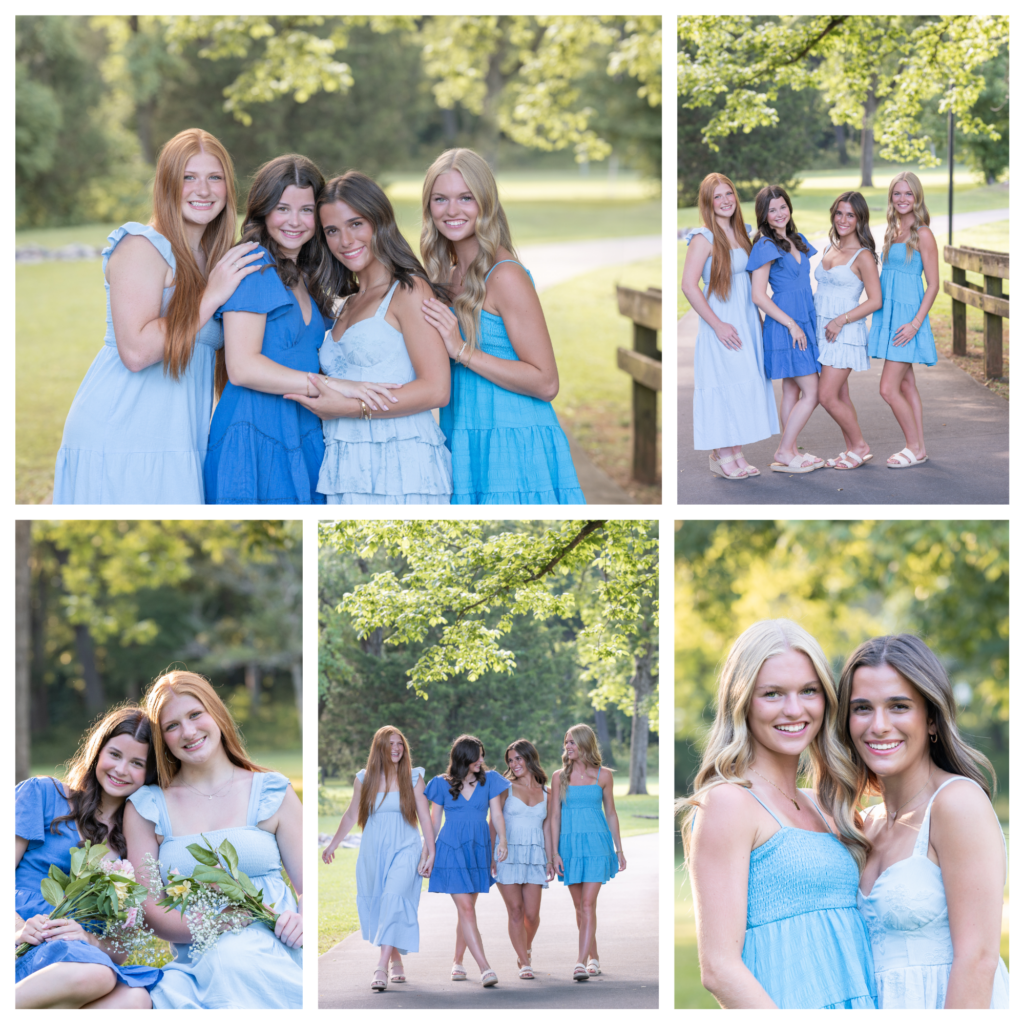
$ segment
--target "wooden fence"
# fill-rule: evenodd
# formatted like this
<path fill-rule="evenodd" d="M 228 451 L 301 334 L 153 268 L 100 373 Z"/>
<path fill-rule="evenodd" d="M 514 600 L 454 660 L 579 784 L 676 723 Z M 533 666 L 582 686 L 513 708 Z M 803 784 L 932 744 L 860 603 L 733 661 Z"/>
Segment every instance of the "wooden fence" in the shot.
<path fill-rule="evenodd" d="M 634 321 L 633 350 L 619 346 L 617 350 L 617 366 L 633 378 L 633 477 L 641 483 L 655 484 L 659 477 L 657 450 L 657 394 L 662 388 L 661 352 L 657 344 L 657 333 L 661 329 L 662 301 L 662 289 L 650 288 L 645 291 L 617 286 L 619 312 Z"/>
<path fill-rule="evenodd" d="M 1003 379 L 1003 318 L 1009 318 L 1009 297 L 1003 293 L 1003 281 L 1009 278 L 1009 254 L 977 248 L 944 246 L 944 260 L 952 267 L 952 280 L 944 282 L 944 292 L 952 298 L 953 354 L 966 356 L 966 306 L 970 305 L 984 311 L 984 339 L 986 378 Z M 980 285 L 967 281 L 966 272 L 982 275 L 984 284 Z"/>

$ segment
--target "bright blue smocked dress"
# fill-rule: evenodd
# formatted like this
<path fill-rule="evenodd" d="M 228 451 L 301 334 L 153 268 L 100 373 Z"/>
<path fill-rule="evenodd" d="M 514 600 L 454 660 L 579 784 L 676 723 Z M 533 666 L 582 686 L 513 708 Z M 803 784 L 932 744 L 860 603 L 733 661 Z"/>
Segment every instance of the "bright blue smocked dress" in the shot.
<path fill-rule="evenodd" d="M 170 944 L 176 959 L 165 966 L 162 981 L 151 990 L 154 1009 L 302 1009 L 302 949 L 292 949 L 280 941 L 265 923 L 252 923 L 237 933 L 225 932 L 197 962 L 190 960 L 190 944 Z M 208 831 L 204 834 L 214 848 L 227 838 L 237 851 L 239 870 L 245 872 L 258 890 L 263 890 L 263 902 L 278 912 L 297 910 L 295 898 L 283 877 L 279 848 L 275 835 L 258 827 L 258 823 L 272 817 L 281 805 L 290 784 L 286 777 L 276 772 L 254 772 L 252 779 L 245 826 Z M 189 877 L 197 863 L 186 847 L 203 841 L 200 835 L 174 835 L 164 795 L 157 785 L 143 787 L 129 797 L 138 812 L 155 826 L 157 836 L 162 838 L 159 854 L 163 881 L 166 885 L 170 869 Z"/>
<path fill-rule="evenodd" d="M 810 259 L 817 251 L 802 234 L 797 233 L 807 247 L 807 252 L 800 253 L 800 263 L 796 260 L 792 243 L 790 252 L 785 252 L 771 239 L 763 237 L 754 244 L 746 268 L 749 273 L 771 261 L 769 284 L 772 290 L 771 300 L 803 330 L 807 340 L 807 347 L 804 351 L 795 346 L 789 329 L 769 316 L 765 317 L 763 336 L 765 372 L 773 380 L 796 377 L 818 373 L 817 324 L 813 293 L 810 282 Z"/>
<path fill-rule="evenodd" d="M 131 221 L 109 235 L 102 262 L 107 299 L 105 340 L 77 391 L 65 423 L 62 443 L 56 459 L 53 504 L 202 504 L 204 500 L 203 471 L 213 400 L 216 353 L 223 345 L 222 325 L 212 319 L 198 332 L 190 362 L 177 381 L 164 372 L 162 360 L 134 373 L 126 368 L 118 355 L 110 306 L 110 286 L 104 274 L 110 257 L 121 240 L 130 234 L 145 237 L 174 271 L 177 267 L 170 242 L 152 227 Z M 162 289 L 161 316 L 165 313 L 175 287 Z"/>
<path fill-rule="evenodd" d="M 326 448 L 317 489 L 326 496 L 327 504 L 450 504 L 452 488 L 451 454 L 445 444 L 445 438 L 429 410 L 405 416 L 374 419 L 341 418 L 323 421 Z M 402 333 L 384 319 L 399 283 L 396 279 L 373 315 L 349 326 L 337 342 L 328 328 L 318 352 L 322 373 L 344 380 L 405 384 L 416 379 Z"/>
<path fill-rule="evenodd" d="M 492 855 L 487 817 L 490 799 L 511 787 L 510 783 L 497 772 L 487 770 L 483 784 L 478 783 L 468 801 L 461 793 L 455 799 L 451 795 L 448 781 L 443 775 L 435 776 L 427 785 L 425 791 L 428 800 L 443 807 L 444 821 L 436 840 L 436 855 L 429 882 L 429 891 L 441 893 L 486 893 L 494 883 L 490 870 Z"/>
<path fill-rule="evenodd" d="M 831 832 L 821 833 L 785 826 L 755 794 L 748 790 L 778 823 L 780 829 L 751 851 L 748 882 L 746 934 L 741 957 L 744 963 L 780 1009 L 875 1009 L 875 993 L 870 942 L 864 922 L 857 910 L 858 867 L 852 856 Z"/>
<path fill-rule="evenodd" d="M 440 410 L 440 426 L 452 455 L 453 486 L 451 504 L 586 504 L 585 496 L 579 486 L 566 438 L 550 402 L 506 390 L 452 359 L 451 397 L 448 405 Z M 501 317 L 481 309 L 478 339 L 481 351 L 506 360 L 519 361 Z"/>
<path fill-rule="evenodd" d="M 872 357 L 931 366 L 937 364 L 937 351 L 927 313 L 921 327 L 907 345 L 895 346 L 892 340 L 900 327 L 911 322 L 918 313 L 924 296 L 923 263 L 919 250 L 915 249 L 910 260 L 906 260 L 906 243 L 892 243 L 883 261 L 880 276 L 883 304 L 882 309 L 873 314 L 869 342 L 869 353 Z"/>
<path fill-rule="evenodd" d="M 398 790 L 391 792 L 378 791 L 374 810 L 369 816 L 361 837 L 356 867 L 357 908 L 363 938 L 376 946 L 394 946 L 402 954 L 419 951 L 418 908 L 422 884 L 418 869 L 423 844 L 419 829 L 409 824 L 402 813 Z M 425 774 L 422 767 L 412 769 L 412 786 Z M 365 781 L 365 769 L 357 772 L 356 779 L 363 785 Z"/>
<path fill-rule="evenodd" d="M 603 811 L 603 792 L 599 783 L 601 768 L 593 785 L 566 786 L 565 799 L 562 803 L 558 853 L 563 863 L 564 875 L 559 875 L 559 879 L 568 885 L 586 882 L 607 882 L 618 873 L 618 861 L 611 833 Z"/>
<path fill-rule="evenodd" d="M 16 912 L 24 920 L 36 915 L 48 915 L 55 909 L 42 897 L 40 885 L 53 863 L 69 874 L 71 863 L 71 850 L 79 845 L 80 837 L 74 821 L 61 822 L 55 835 L 50 829 L 54 819 L 68 813 L 68 802 L 58 781 L 49 777 L 33 777 L 18 784 L 15 789 L 15 834 L 28 841 L 28 847 L 16 868 L 15 881 Z M 152 988 L 160 979 L 162 972 L 157 968 L 145 966 L 118 966 L 101 950 L 85 941 L 60 939 L 40 943 L 15 961 L 15 983 L 56 962 L 91 963 L 109 967 L 120 982 L 130 987 Z"/>
<path fill-rule="evenodd" d="M 269 394 L 227 383 L 213 416 L 204 474 L 207 504 L 324 504 L 324 496 L 315 490 L 325 449 L 320 418 L 297 403 L 285 400 L 281 395 Z M 318 350 L 327 324 L 311 297 L 311 321 L 306 325 L 297 298 L 282 283 L 267 251 L 255 249 L 262 257 L 250 265 L 268 268 L 249 275 L 239 283 L 232 297 L 214 314 L 219 321 L 228 311 L 247 311 L 267 315 L 261 353 L 286 368 L 317 374 L 319 370 Z"/>

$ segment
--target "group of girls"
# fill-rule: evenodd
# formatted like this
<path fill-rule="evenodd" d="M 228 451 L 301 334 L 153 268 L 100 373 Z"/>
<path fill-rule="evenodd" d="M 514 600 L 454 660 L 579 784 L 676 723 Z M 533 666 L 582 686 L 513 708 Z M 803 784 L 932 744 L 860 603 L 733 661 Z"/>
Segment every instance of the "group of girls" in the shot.
<path fill-rule="evenodd" d="M 429 878 L 429 892 L 449 894 L 456 906 L 457 922 L 451 981 L 466 981 L 465 954 L 468 949 L 480 970 L 482 987 L 496 986 L 499 978 L 487 959 L 476 915 L 477 897 L 497 884 L 508 912 L 508 932 L 521 980 L 534 979 L 532 945 L 540 923 L 541 893 L 556 876 L 568 886 L 578 918 L 579 942 L 571 979 L 582 982 L 601 973 L 596 940 L 596 905 L 601 886 L 625 868 L 610 771 L 603 766 L 595 734 L 587 724 L 572 725 L 565 735 L 561 769 L 554 772 L 550 788 L 535 745 L 522 738 L 506 747 L 504 774 L 486 768 L 483 742 L 471 735 L 460 735 L 451 746 L 447 771 L 424 783 L 425 769 L 415 767 L 406 737 L 396 727 L 385 725 L 375 733 L 365 768 L 356 774 L 352 800 L 322 857 L 330 865 L 338 847 L 357 823 L 362 829 L 356 868 L 357 905 L 362 937 L 381 949 L 370 987 L 377 992 L 407 980 L 402 955 L 419 950 L 418 905 L 423 877 Z"/>
<path fill-rule="evenodd" d="M 16 944 L 27 942 L 34 947 L 16 961 L 16 1006 L 30 1008 L 96 1008 L 175 1009 L 302 1008 L 302 904 L 301 805 L 287 778 L 254 764 L 247 756 L 230 713 L 207 680 L 190 672 L 174 671 L 156 680 L 141 705 L 115 708 L 90 729 L 63 780 L 37 776 L 19 783 L 15 791 L 16 863 Z M 107 845 L 110 857 L 127 858 L 134 867 L 136 879 L 151 887 L 144 911 L 146 924 L 157 937 L 168 940 L 175 958 L 163 967 L 123 966 L 124 954 L 74 920 L 51 920 L 39 886 L 53 864 L 68 874 L 72 850 L 86 840 Z M 265 902 L 279 914 L 273 929 L 236 911 L 217 919 L 223 933 L 198 960 L 190 959 L 191 931 L 180 912 L 157 906 L 158 890 L 171 872 L 190 877 L 197 863 L 187 847 L 204 837 L 215 847 L 228 839 L 237 852 L 238 869 L 247 874 Z M 160 864 L 161 879 L 150 879 L 147 854 Z"/>
<path fill-rule="evenodd" d="M 720 675 L 715 719 L 690 798 L 682 800 L 682 832 L 693 892 L 702 983 L 725 1008 L 1008 1008 L 1008 977 L 1000 946 L 1006 856 L 1001 827 L 990 802 L 995 780 L 989 761 L 959 737 L 952 686 L 942 664 L 922 640 L 909 634 L 865 640 L 847 659 L 837 686 L 822 648 L 804 629 L 787 619 L 751 625 L 734 643 Z M 798 788 L 802 756 L 806 755 L 809 788 Z M 865 797 L 881 798 L 864 810 Z"/>
<path fill-rule="evenodd" d="M 782 187 L 763 187 L 755 198 L 756 235 L 750 240 L 732 181 L 720 174 L 707 175 L 700 186 L 698 204 L 702 227 L 690 232 L 681 289 L 700 319 L 695 351 L 694 448 L 708 450 L 711 473 L 736 481 L 761 475 L 744 457 L 742 447 L 781 432 L 771 471 L 802 475 L 823 467 L 856 470 L 873 457 L 861 430 L 848 388 L 850 372 L 870 370 L 870 357 L 884 359 L 879 389 L 904 434 L 906 446 L 887 460 L 889 469 L 909 468 L 926 462 L 921 401 L 914 374 L 914 364 L 935 365 L 938 355 L 927 315 L 939 289 L 938 255 L 920 180 L 909 170 L 891 180 L 879 276 L 867 202 L 858 191 L 842 192 L 831 205 L 828 243 L 815 270 L 816 292 L 811 289 L 809 259 L 818 252 L 794 224 L 791 199 Z M 827 460 L 798 449 L 798 436 L 820 403 L 843 432 L 843 451 Z M 782 408 L 776 409 L 772 380 L 782 380 Z M 873 314 L 869 335 L 865 318 Z"/>
<path fill-rule="evenodd" d="M 54 503 L 289 503 L 312 504 L 584 503 L 565 437 L 550 403 L 558 391 L 558 373 L 541 306 L 528 271 L 518 262 L 493 176 L 484 160 L 470 149 L 447 150 L 428 169 L 423 188 L 421 264 L 397 228 L 394 210 L 379 184 L 355 170 L 327 181 L 312 160 L 291 153 L 260 167 L 251 183 L 238 245 L 234 168 L 221 142 L 201 129 L 187 129 L 170 140 L 161 150 L 155 176 L 153 216 L 148 226 L 131 221 L 112 233 L 102 261 L 108 300 L 105 344 L 91 365 L 69 411 L 55 469 Z"/>

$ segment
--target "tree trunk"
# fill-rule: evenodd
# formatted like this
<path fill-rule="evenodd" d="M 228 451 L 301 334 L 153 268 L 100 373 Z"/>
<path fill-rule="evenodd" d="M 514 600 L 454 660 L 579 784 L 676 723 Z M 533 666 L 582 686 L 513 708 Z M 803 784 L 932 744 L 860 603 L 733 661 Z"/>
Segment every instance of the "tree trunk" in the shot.
<path fill-rule="evenodd" d="M 260 701 L 260 684 L 257 664 L 250 662 L 245 667 L 244 681 L 249 696 L 251 709 L 255 711 L 259 707 Z"/>
<path fill-rule="evenodd" d="M 295 661 L 291 667 L 291 672 L 295 697 L 296 706 L 298 711 L 300 730 L 302 725 L 302 689 L 303 685 L 302 668 L 302 661 Z"/>
<path fill-rule="evenodd" d="M 630 683 L 634 693 L 630 755 L 630 782 L 628 795 L 647 795 L 647 749 L 649 738 L 649 722 L 646 714 L 641 713 L 641 709 L 653 690 L 653 677 L 651 671 L 652 648 L 647 644 L 643 654 L 635 657 L 635 673 Z"/>
<path fill-rule="evenodd" d="M 834 132 L 839 164 L 844 168 L 849 162 L 849 155 L 846 146 L 846 130 L 844 124 L 834 125 Z"/>
<path fill-rule="evenodd" d="M 50 582 L 49 576 L 41 569 L 36 574 L 35 585 L 32 589 L 31 620 L 31 651 L 30 666 L 31 720 L 30 727 L 33 734 L 43 733 L 49 729 L 48 691 L 43 675 L 45 660 L 45 630 L 47 610 L 47 600 Z"/>
<path fill-rule="evenodd" d="M 29 777 L 31 768 L 31 743 L 30 720 L 31 699 L 30 686 L 31 590 L 30 558 L 31 552 L 31 521 L 19 520 L 15 522 L 16 563 L 15 572 L 15 741 L 16 762 L 15 767 L 15 781 L 19 782 Z"/>
<path fill-rule="evenodd" d="M 873 169 L 873 122 L 877 106 L 877 102 L 873 84 L 866 97 L 863 110 L 861 141 L 861 178 L 860 187 L 869 188 L 873 187 L 872 177 Z"/>
<path fill-rule="evenodd" d="M 90 716 L 106 710 L 107 703 L 102 680 L 96 665 L 94 645 L 89 627 L 83 624 L 76 624 L 74 628 L 76 653 L 81 666 L 85 683 L 85 707 Z"/>
<path fill-rule="evenodd" d="M 140 142 L 142 157 L 146 164 L 151 165 L 155 163 L 155 157 L 152 139 L 152 124 L 156 106 L 156 96 L 144 101 L 136 100 L 135 107 L 136 132 Z M 138 36 L 140 32 L 139 16 L 128 16 L 128 22 L 133 35 Z"/>
<path fill-rule="evenodd" d="M 364 652 L 375 657 L 383 657 L 383 631 L 381 627 L 377 627 L 366 637 L 361 640 L 360 644 Z"/>
<path fill-rule="evenodd" d="M 610 768 L 615 768 L 616 766 L 610 738 L 606 711 L 602 710 L 595 710 L 595 731 L 598 741 L 603 763 Z"/>

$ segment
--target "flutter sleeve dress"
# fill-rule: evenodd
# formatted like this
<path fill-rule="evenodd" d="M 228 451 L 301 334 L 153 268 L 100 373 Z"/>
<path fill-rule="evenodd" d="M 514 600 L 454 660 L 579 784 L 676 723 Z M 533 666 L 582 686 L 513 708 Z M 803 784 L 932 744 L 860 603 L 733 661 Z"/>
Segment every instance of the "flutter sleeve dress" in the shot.
<path fill-rule="evenodd" d="M 162 980 L 151 991 L 154 1009 L 302 1009 L 302 949 L 292 949 L 279 940 L 265 923 L 254 922 L 237 933 L 225 932 L 197 962 L 190 958 L 190 944 L 171 944 L 176 959 L 165 966 Z M 253 772 L 245 826 L 207 831 L 204 835 L 214 848 L 227 838 L 238 853 L 238 866 L 263 893 L 263 902 L 279 913 L 297 910 L 296 900 L 284 878 L 276 835 L 259 828 L 257 823 L 273 816 L 281 805 L 290 784 L 283 774 Z M 201 835 L 173 835 L 165 798 L 158 785 L 144 786 L 129 797 L 138 812 L 155 826 L 157 835 L 163 837 L 160 847 L 161 876 L 166 885 L 171 869 L 189 878 L 197 863 L 186 847 L 202 841 Z"/>
<path fill-rule="evenodd" d="M 510 783 L 497 772 L 488 771 L 482 784 L 478 783 L 468 801 L 461 793 L 452 799 L 447 779 L 440 775 L 435 777 L 427 784 L 425 792 L 428 800 L 443 807 L 444 821 L 436 840 L 436 855 L 429 882 L 429 891 L 443 893 L 486 893 L 495 882 L 490 872 L 491 858 L 490 834 L 487 819 L 490 799 L 509 789 Z"/>
<path fill-rule="evenodd" d="M 920 253 L 916 248 L 908 261 L 906 243 L 893 243 L 883 260 L 880 279 L 883 302 L 882 309 L 873 314 L 869 342 L 870 357 L 931 366 L 937 364 L 937 349 L 927 313 L 919 330 L 907 344 L 899 346 L 893 345 L 893 339 L 900 327 L 911 322 L 918 313 L 924 296 L 923 263 Z"/>
<path fill-rule="evenodd" d="M 563 873 L 557 877 L 567 885 L 591 882 L 606 883 L 618 873 L 618 860 L 612 836 L 603 809 L 603 790 L 600 786 L 600 768 L 597 780 L 589 785 L 567 785 L 561 812 L 558 852 L 563 864 Z"/>
<path fill-rule="evenodd" d="M 16 869 L 15 880 L 15 911 L 24 920 L 36 915 L 49 915 L 54 909 L 42 896 L 40 886 L 53 863 L 67 874 L 71 868 L 71 851 L 81 843 L 74 820 L 60 823 L 56 835 L 51 829 L 53 820 L 69 812 L 68 802 L 58 781 L 49 777 L 33 777 L 18 784 L 15 789 L 15 834 L 28 841 L 28 846 Z M 119 982 L 131 987 L 152 988 L 161 978 L 161 969 L 145 966 L 119 966 L 104 952 L 86 941 L 58 939 L 40 943 L 15 961 L 15 983 L 48 966 L 59 963 L 91 963 L 111 968 Z"/>
<path fill-rule="evenodd" d="M 418 829 L 403 817 L 399 791 L 385 793 L 378 791 L 374 811 L 370 814 L 362 833 L 356 867 L 357 908 L 363 938 L 376 946 L 394 946 L 402 954 L 419 951 L 418 907 L 423 880 L 417 871 L 422 851 L 422 838 Z M 424 775 L 424 769 L 416 766 L 412 773 L 413 787 Z M 356 779 L 365 784 L 365 769 L 357 772 Z"/>
<path fill-rule="evenodd" d="M 207 504 L 324 504 L 324 495 L 316 491 L 324 451 L 323 431 L 318 416 L 298 404 L 282 397 L 227 383 L 212 418 L 204 475 Z M 296 296 L 283 285 L 266 250 L 255 249 L 262 257 L 250 265 L 265 267 L 240 281 L 233 295 L 214 315 L 219 322 L 227 311 L 245 311 L 267 315 L 261 353 L 269 359 L 290 369 L 316 374 L 319 370 L 318 350 L 327 325 L 312 297 L 310 322 L 306 324 Z"/>
<path fill-rule="evenodd" d="M 147 238 L 174 272 L 177 264 L 169 241 L 152 227 L 131 221 L 113 231 L 102 254 L 106 297 L 106 329 L 103 345 L 79 387 L 66 418 L 61 446 L 56 459 L 53 504 L 204 504 L 203 474 L 213 401 L 216 351 L 224 346 L 221 324 L 211 318 L 198 333 L 190 362 L 177 381 L 165 372 L 161 360 L 135 373 L 125 367 L 117 350 L 110 304 L 110 287 L 105 275 L 108 262 L 120 241 L 131 235 Z M 163 288 L 160 316 L 164 316 L 175 288 Z"/>

